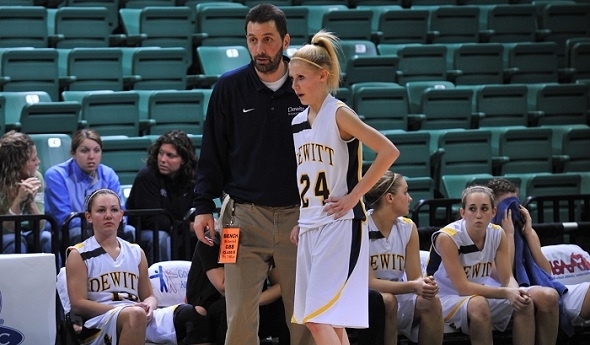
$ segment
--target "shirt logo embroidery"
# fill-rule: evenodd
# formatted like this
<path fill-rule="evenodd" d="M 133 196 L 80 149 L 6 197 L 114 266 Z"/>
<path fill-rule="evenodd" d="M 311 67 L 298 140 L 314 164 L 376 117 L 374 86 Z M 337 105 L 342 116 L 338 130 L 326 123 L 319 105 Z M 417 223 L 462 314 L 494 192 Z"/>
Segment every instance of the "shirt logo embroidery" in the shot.
<path fill-rule="evenodd" d="M 252 111 L 256 108 L 253 108 L 247 109 L 243 108 L 243 113 L 247 113 Z"/>

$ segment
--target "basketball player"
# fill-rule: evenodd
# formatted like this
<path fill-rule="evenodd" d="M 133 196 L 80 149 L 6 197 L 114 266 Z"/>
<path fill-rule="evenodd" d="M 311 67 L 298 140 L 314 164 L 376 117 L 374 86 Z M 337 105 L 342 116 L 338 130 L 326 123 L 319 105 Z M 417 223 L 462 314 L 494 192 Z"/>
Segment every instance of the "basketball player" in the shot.
<path fill-rule="evenodd" d="M 339 86 L 340 68 L 337 54 L 338 38 L 330 33 L 320 31 L 312 38 L 311 43 L 298 49 L 291 58 L 289 73 L 293 80 L 293 88 L 300 100 L 307 108 L 293 119 L 292 126 L 297 166 L 297 178 L 301 200 L 299 222 L 292 233 L 291 240 L 298 244 L 295 297 L 293 322 L 306 325 L 318 345 L 350 344 L 344 327 L 367 328 L 368 270 L 367 264 L 368 244 L 365 223 L 365 213 L 361 198 L 398 157 L 399 152 L 392 142 L 377 131 L 363 123 L 353 111 L 332 95 Z M 374 162 L 361 180 L 361 141 L 377 153 Z"/>

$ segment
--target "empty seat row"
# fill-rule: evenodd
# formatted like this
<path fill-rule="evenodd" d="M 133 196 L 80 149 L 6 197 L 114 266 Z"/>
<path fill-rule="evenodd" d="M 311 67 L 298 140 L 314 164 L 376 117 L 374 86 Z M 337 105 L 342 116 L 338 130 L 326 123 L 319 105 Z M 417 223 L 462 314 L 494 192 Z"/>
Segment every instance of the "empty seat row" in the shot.
<path fill-rule="evenodd" d="M 324 27 L 344 39 L 372 39 L 377 43 L 412 43 L 507 42 L 536 41 L 542 39 L 564 43 L 566 38 L 589 35 L 590 4 L 551 3 L 539 8 L 531 4 L 514 5 L 462 6 L 423 6 L 407 9 L 394 5 L 365 5 L 353 9 L 341 4 L 298 6 L 281 6 L 289 19 L 289 28 L 296 38 L 294 43 L 301 44 L 300 40 Z M 143 6 L 122 8 L 113 14 L 117 22 L 113 23 L 112 13 L 99 2 L 90 2 L 97 7 L 62 7 L 55 9 L 47 9 L 41 6 L 1 6 L 0 16 L 7 24 L 0 27 L 3 38 L 0 43 L 20 46 L 27 40 L 36 47 L 48 47 L 49 43 L 64 47 L 80 44 L 103 47 L 114 42 L 120 43 L 124 37 L 110 37 L 116 41 L 109 41 L 109 35 L 116 31 L 120 19 L 121 31 L 131 36 L 131 44 L 138 44 L 137 40 L 152 39 L 167 36 L 188 50 L 187 44 L 196 39 L 207 45 L 237 45 L 236 39 L 243 39 L 243 29 L 244 19 L 249 7 L 238 2 L 204 2 L 187 6 Z M 29 23 L 30 29 L 24 32 L 13 29 L 23 23 Z M 86 36 L 92 38 L 86 42 L 80 39 Z M 171 44 L 160 40 L 157 44 Z M 537 21 L 537 11 L 541 12 Z"/>
<path fill-rule="evenodd" d="M 590 155 L 584 148 L 590 141 L 590 127 L 565 127 L 560 129 L 544 128 L 505 128 L 477 130 L 452 130 L 407 132 L 399 130 L 385 131 L 384 133 L 398 148 L 402 153 L 391 169 L 406 176 L 412 191 L 452 198 L 458 198 L 466 185 L 476 180 L 490 179 L 494 176 L 517 176 L 525 180 L 533 175 L 572 174 L 581 174 L 586 176 L 576 187 L 590 193 L 588 174 L 590 167 Z M 373 153 L 369 150 L 364 151 L 364 161 L 370 163 Z M 560 166 L 558 171 L 554 166 Z M 556 142 L 560 143 L 553 148 Z"/>
<path fill-rule="evenodd" d="M 64 49 L 42 48 L 0 48 L 0 91 L 10 92 L 23 91 L 43 91 L 48 93 L 53 101 L 61 100 L 61 91 L 110 90 L 114 91 L 131 90 L 151 90 L 170 89 L 183 90 L 199 87 L 210 87 L 223 72 L 248 63 L 250 59 L 247 49 L 241 45 L 233 47 L 199 47 L 199 53 L 205 57 L 199 60 L 204 73 L 196 75 L 187 75 L 189 55 L 184 48 L 172 47 L 167 48 L 149 47 L 125 48 L 84 48 Z"/>
<path fill-rule="evenodd" d="M 393 83 L 363 83 L 355 84 L 351 87 L 350 104 L 364 121 L 378 130 L 399 129 L 409 131 L 416 130 L 463 129 L 490 128 L 510 126 L 532 127 L 541 126 L 570 125 L 590 126 L 589 87 L 581 84 L 479 85 L 468 87 L 455 87 L 451 82 L 440 82 L 411 82 L 404 86 Z"/>
<path fill-rule="evenodd" d="M 590 78 L 590 37 L 586 39 L 576 39 L 571 41 L 567 52 L 568 64 L 566 68 L 559 68 L 558 46 L 555 42 L 513 43 L 474 43 L 452 44 L 380 44 L 376 46 L 373 42 L 364 40 L 342 40 L 342 83 L 347 87 L 358 82 L 395 82 L 403 85 L 411 81 L 447 80 L 459 85 L 561 82 L 566 83 Z M 286 53 L 290 54 L 298 48 L 293 46 Z"/>
<path fill-rule="evenodd" d="M 175 90 L 105 91 L 66 91 L 63 96 L 64 101 L 52 102 L 47 92 L 0 92 L 0 119 L 3 119 L 1 126 L 7 131 L 13 129 L 32 134 L 60 133 L 70 135 L 80 128 L 92 127 L 105 136 L 119 136 L 136 137 L 144 135 L 159 135 L 171 129 L 180 129 L 191 134 L 201 134 L 210 90 Z"/>

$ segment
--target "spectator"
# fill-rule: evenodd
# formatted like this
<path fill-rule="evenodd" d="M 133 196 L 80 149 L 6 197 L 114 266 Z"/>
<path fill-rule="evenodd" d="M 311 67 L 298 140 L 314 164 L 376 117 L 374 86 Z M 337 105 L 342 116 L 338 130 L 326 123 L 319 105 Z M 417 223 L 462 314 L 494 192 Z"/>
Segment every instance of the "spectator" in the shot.
<path fill-rule="evenodd" d="M 37 170 L 40 163 L 34 142 L 28 135 L 13 130 L 6 133 L 0 138 L 0 215 L 42 214 L 44 210 L 44 204 L 43 200 L 44 186 L 42 174 Z M 3 222 L 3 253 L 14 253 L 16 248 L 15 237 L 15 222 Z M 51 231 L 43 231 L 45 221 L 41 220 L 39 224 L 40 232 L 40 242 L 41 250 L 46 253 L 51 253 Z M 33 232 L 26 230 L 21 232 L 22 239 L 20 251 L 22 253 L 33 250 Z"/>
<path fill-rule="evenodd" d="M 192 260 L 192 264 L 187 279 L 187 303 L 196 306 L 203 306 L 207 311 L 216 345 L 224 345 L 226 337 L 227 327 L 224 275 L 224 265 L 218 263 L 219 251 L 219 236 L 217 236 L 212 247 L 201 242 L 197 243 Z M 271 266 L 268 271 L 268 278 L 269 286 L 260 294 L 259 305 L 260 322 L 258 335 L 262 340 L 268 336 L 278 336 L 280 345 L 286 345 L 290 344 L 289 333 L 284 317 L 284 310 L 281 298 L 281 292 L 276 269 Z"/>
<path fill-rule="evenodd" d="M 412 199 L 408 191 L 407 183 L 402 175 L 387 171 L 377 183 L 365 196 L 365 201 L 373 207 L 368 212 L 368 221 L 370 245 L 370 288 L 379 291 L 383 296 L 387 318 L 385 325 L 385 345 L 397 344 L 398 330 L 412 342 L 420 344 L 442 344 L 444 330 L 440 300 L 437 295 L 438 285 L 432 276 L 423 276 L 420 259 L 418 231 L 413 221 L 405 217 L 409 212 L 409 207 Z"/>
<path fill-rule="evenodd" d="M 493 330 L 504 331 L 512 317 L 512 342 L 519 345 L 535 343 L 535 328 L 551 325 L 535 325 L 534 307 L 527 288 L 519 287 L 512 275 L 508 253 L 508 246 L 505 234 L 500 227 L 490 223 L 496 212 L 493 193 L 489 188 L 481 186 L 471 186 L 462 192 L 460 211 L 461 219 L 446 226 L 432 235 L 432 247 L 427 272 L 433 275 L 440 287 L 440 298 L 445 322 L 451 327 L 459 330 L 468 335 L 472 344 L 493 344 Z M 498 280 L 493 278 L 494 265 Z"/>
<path fill-rule="evenodd" d="M 45 196 L 46 212 L 54 216 L 59 225 L 62 226 L 67 217 L 73 212 L 83 212 L 85 199 L 97 189 L 107 188 L 116 192 L 123 201 L 124 199 L 118 177 L 113 169 L 101 163 L 102 151 L 102 141 L 100 135 L 93 129 L 83 129 L 76 132 L 72 139 L 70 152 L 72 156 L 69 160 L 51 167 L 45 172 L 46 190 Z M 74 244 L 81 241 L 81 220 L 75 217 L 70 223 L 69 234 L 69 244 Z M 135 229 L 131 226 L 125 224 L 122 237 L 133 243 Z"/>
<path fill-rule="evenodd" d="M 169 230 L 176 231 L 182 233 L 190 231 L 189 227 L 180 228 L 187 213 L 191 209 L 194 198 L 194 187 L 197 165 L 197 159 L 195 155 L 195 150 L 189 138 L 185 132 L 178 130 L 174 130 L 162 134 L 152 145 L 149 150 L 146 166 L 141 169 L 136 176 L 128 198 L 126 202 L 126 208 L 130 210 L 135 209 L 165 209 L 173 218 L 175 222 L 170 223 L 170 218 L 165 216 L 142 217 L 141 222 L 143 229 L 153 229 L 156 224 L 159 228 L 159 261 L 171 260 Z M 151 253 L 153 239 L 152 230 L 143 230 L 142 235 L 142 242 L 148 242 L 143 246 L 149 262 L 155 262 Z M 133 223 L 134 219 L 130 218 L 129 223 L 137 228 L 139 224 Z"/>
<path fill-rule="evenodd" d="M 501 224 L 506 234 L 510 256 L 517 282 L 522 286 L 535 285 L 543 286 L 536 289 L 531 289 L 530 293 L 537 310 L 542 311 L 536 313 L 537 319 L 541 317 L 551 317 L 550 324 L 557 325 L 558 311 L 555 307 L 555 293 L 559 293 L 560 298 L 559 307 L 559 323 L 562 329 L 567 335 L 572 336 L 573 332 L 572 322 L 579 322 L 590 319 L 590 282 L 564 286 L 551 277 L 551 266 L 541 250 L 541 242 L 536 232 L 532 226 L 532 219 L 527 209 L 521 205 L 518 196 L 518 188 L 511 182 L 503 178 L 496 178 L 489 181 L 487 185 L 494 193 L 498 212 L 492 221 L 497 224 Z M 548 327 L 544 329 L 537 329 L 537 338 L 541 343 L 546 339 L 547 344 L 554 344 L 558 332 L 557 327 Z"/>
<path fill-rule="evenodd" d="M 297 272 L 293 321 L 307 326 L 318 345 L 350 344 L 345 327 L 356 328 L 368 328 L 368 242 L 364 221 L 366 217 L 361 199 L 398 157 L 400 153 L 390 140 L 376 130 L 362 122 L 354 111 L 333 96 L 339 87 L 340 69 L 337 51 L 340 47 L 338 38 L 331 33 L 320 31 L 311 38 L 311 43 L 299 48 L 292 56 L 289 66 L 289 74 L 293 80 L 293 87 L 301 102 L 308 106 L 293 119 L 292 126 L 300 195 L 300 215 L 297 227 L 293 228 L 292 241 L 298 245 Z M 361 179 L 361 143 L 376 152 L 376 158 Z"/>
<path fill-rule="evenodd" d="M 258 340 L 258 303 L 271 259 L 275 264 L 281 279 L 281 291 L 285 309 L 285 317 L 290 329 L 291 343 L 301 345 L 312 344 L 311 336 L 304 327 L 291 324 L 295 280 L 296 248 L 290 241 L 290 232 L 297 223 L 299 212 L 299 196 L 297 191 L 296 164 L 291 131 L 291 119 L 303 108 L 291 86 L 288 70 L 288 59 L 282 55 L 290 43 L 285 14 L 275 5 L 264 3 L 251 8 L 245 19 L 246 42 L 252 59 L 251 63 L 224 74 L 216 83 L 211 95 L 204 127 L 196 186 L 194 230 L 198 239 L 209 246 L 214 244 L 205 238 L 205 230 L 211 237 L 215 237 L 214 206 L 213 199 L 218 198 L 225 192 L 232 198 L 221 211 L 220 224 L 224 227 L 230 223 L 240 228 L 239 247 L 235 263 L 225 265 L 225 295 L 227 302 L 228 327 L 226 345 L 256 344 Z"/>
<path fill-rule="evenodd" d="M 117 229 L 123 218 L 119 194 L 107 189 L 98 189 L 88 196 L 85 216 L 93 231 L 93 235 L 80 244 L 69 248 L 66 264 L 66 273 L 67 287 L 72 313 L 82 318 L 84 329 L 78 334 L 83 343 L 100 345 L 107 344 L 144 345 L 146 341 L 171 344 L 209 344 L 208 323 L 203 309 L 184 304 L 159 309 L 149 278 L 147 261 L 143 252 L 139 246 L 117 238 Z"/>

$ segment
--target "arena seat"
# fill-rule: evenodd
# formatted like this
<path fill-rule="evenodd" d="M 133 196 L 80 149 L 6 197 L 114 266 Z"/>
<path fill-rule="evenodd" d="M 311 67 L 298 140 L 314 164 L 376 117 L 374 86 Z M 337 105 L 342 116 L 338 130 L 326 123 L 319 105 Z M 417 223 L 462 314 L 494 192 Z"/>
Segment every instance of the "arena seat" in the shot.
<path fill-rule="evenodd" d="M 380 34 L 376 44 L 397 44 L 420 43 L 424 44 L 429 43 L 432 39 L 432 34 L 429 30 L 429 17 L 430 13 L 428 9 L 420 8 L 402 8 L 398 6 L 375 6 L 373 10 L 373 31 L 378 31 Z"/>
<path fill-rule="evenodd" d="M 290 40 L 290 46 L 297 46 L 309 43 L 308 23 L 309 9 L 305 6 L 301 6 L 281 5 L 280 2 L 274 1 L 273 3 L 281 8 L 287 18 Z M 245 1 L 245 5 L 252 7 L 253 3 L 252 1 Z M 292 3 L 291 0 L 284 0 L 287 2 Z M 257 1 L 258 2 L 267 2 L 265 1 Z"/>
<path fill-rule="evenodd" d="M 466 5 L 464 6 L 439 6 L 431 9 L 429 24 L 429 29 L 432 33 L 432 43 L 476 43 L 480 42 L 479 7 Z"/>
<path fill-rule="evenodd" d="M 44 174 L 47 169 L 52 166 L 58 164 L 63 163 L 71 157 L 71 136 L 66 134 L 52 133 L 50 134 L 30 134 L 31 139 L 34 141 L 40 161 L 39 167 L 39 171 Z"/>
<path fill-rule="evenodd" d="M 19 47 L 48 48 L 48 43 L 47 11 L 45 7 L 39 6 L 0 6 L 0 47 Z"/>
<path fill-rule="evenodd" d="M 170 6 L 166 7 L 158 6 L 150 6 L 139 8 L 123 8 L 119 10 L 122 25 L 127 36 L 132 37 L 136 37 L 139 45 L 143 47 L 182 47 L 188 52 L 192 52 L 197 43 L 198 36 L 195 32 L 195 21 L 192 10 L 187 7 L 181 6 Z M 187 68 L 192 63 L 192 59 L 187 59 Z"/>
<path fill-rule="evenodd" d="M 8 48 L 0 49 L 0 83 L 2 91 L 18 92 L 23 91 L 46 91 L 50 96 L 52 101 L 59 101 L 59 83 L 58 60 L 58 54 L 56 50 L 51 48 L 28 48 Z"/>
<path fill-rule="evenodd" d="M 448 79 L 456 85 L 504 84 L 504 61 L 503 52 L 504 48 L 502 44 L 494 43 L 458 43 L 456 44 L 448 44 L 448 63 L 451 67 L 448 73 Z"/>
<path fill-rule="evenodd" d="M 135 91 L 140 95 L 139 104 L 140 118 L 151 123 L 149 127 L 143 134 L 154 135 L 160 135 L 171 130 L 182 130 L 187 133 L 192 134 L 202 134 L 202 128 L 205 116 L 204 100 L 205 94 L 196 88 L 192 90 L 161 90 Z"/>
<path fill-rule="evenodd" d="M 250 63 L 251 59 L 248 49 L 244 46 L 240 45 L 235 46 L 200 46 L 196 48 L 197 59 L 202 74 L 196 75 L 196 80 L 195 82 L 198 87 L 211 87 L 223 73 Z"/>
<path fill-rule="evenodd" d="M 151 140 L 147 137 L 140 137 L 102 136 L 103 146 L 102 163 L 112 168 L 118 175 L 121 184 L 132 184 L 138 171 L 144 166 L 147 158 L 148 149 L 151 144 Z"/>
<path fill-rule="evenodd" d="M 408 98 L 406 88 L 394 83 L 358 83 L 351 86 L 352 96 L 352 107 L 363 120 L 366 123 L 377 130 L 400 129 L 408 130 Z"/>
<path fill-rule="evenodd" d="M 565 48 L 567 39 L 578 37 L 590 37 L 590 3 L 585 3 L 551 2 L 542 7 L 542 14 L 540 24 L 540 28 L 545 29 L 547 32 L 543 40 L 557 43 L 558 67 L 565 67 Z"/>
<path fill-rule="evenodd" d="M 110 30 L 109 32 L 112 33 L 118 28 L 119 24 L 119 17 L 118 10 L 123 2 L 127 0 L 63 0 L 63 7 L 103 7 L 107 9 L 108 13 L 106 20 L 109 26 Z"/>
<path fill-rule="evenodd" d="M 139 112 L 139 95 L 131 91 L 114 91 L 104 90 L 102 91 L 69 91 L 63 92 L 63 98 L 67 101 L 75 101 L 81 104 L 80 119 L 89 127 L 96 130 L 102 136 L 122 136 L 136 137 L 140 135 L 140 128 L 145 127 L 149 127 L 149 121 L 140 121 Z"/>
<path fill-rule="evenodd" d="M 482 7 L 482 24 L 485 28 L 486 32 L 486 40 L 489 42 L 509 43 L 520 42 L 532 42 L 541 41 L 543 36 L 543 31 L 538 28 L 536 8 L 531 4 L 501 4 Z"/>
<path fill-rule="evenodd" d="M 444 44 L 409 44 L 403 45 L 379 44 L 378 49 L 381 55 L 397 55 L 399 59 L 399 65 L 397 73 L 397 83 L 404 86 L 407 82 L 414 81 L 447 81 L 447 46 Z"/>
<path fill-rule="evenodd" d="M 74 48 L 70 49 L 59 49 L 58 63 L 59 67 L 60 86 L 60 90 L 65 91 L 83 91 L 102 90 L 123 91 L 124 87 L 123 76 L 122 51 L 118 48 Z"/>
<path fill-rule="evenodd" d="M 342 84 L 349 87 L 355 83 L 370 82 L 389 82 L 394 83 L 396 80 L 396 73 L 398 69 L 399 60 L 397 57 L 389 55 L 378 55 L 376 47 L 373 42 L 366 40 L 342 40 L 341 44 L 343 55 L 341 62 L 342 67 Z"/>
<path fill-rule="evenodd" d="M 225 5 L 220 5 L 217 3 L 201 3 L 196 5 L 196 33 L 200 35 L 198 46 L 217 46 L 246 45 L 244 34 L 244 20 L 249 8 L 239 3 L 229 2 Z"/>
<path fill-rule="evenodd" d="M 90 47 L 109 47 L 112 39 L 114 45 L 115 44 L 124 40 L 124 35 L 111 35 L 112 29 L 109 25 L 108 20 L 108 9 L 105 7 L 62 7 L 60 8 L 47 10 L 49 42 L 49 46 L 56 48 L 63 49 Z"/>
<path fill-rule="evenodd" d="M 169 89 L 183 90 L 187 89 L 188 84 L 187 67 L 190 59 L 189 54 L 183 47 L 136 47 L 134 48 L 121 48 L 123 53 L 123 58 L 122 62 L 125 88 L 133 90 L 146 90 Z"/>

